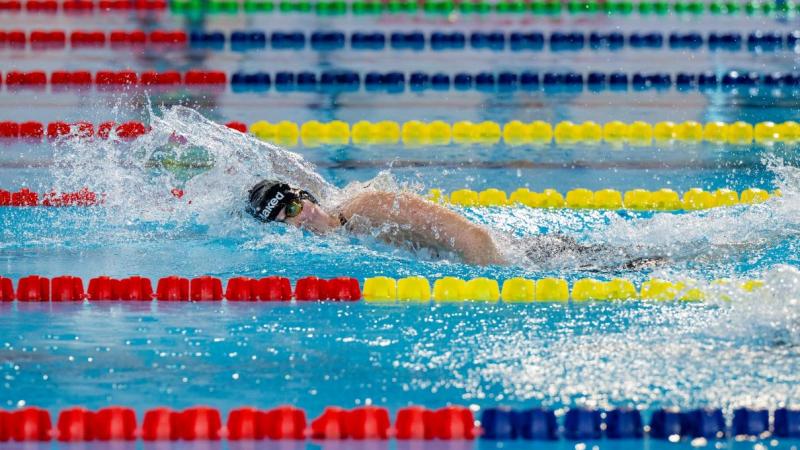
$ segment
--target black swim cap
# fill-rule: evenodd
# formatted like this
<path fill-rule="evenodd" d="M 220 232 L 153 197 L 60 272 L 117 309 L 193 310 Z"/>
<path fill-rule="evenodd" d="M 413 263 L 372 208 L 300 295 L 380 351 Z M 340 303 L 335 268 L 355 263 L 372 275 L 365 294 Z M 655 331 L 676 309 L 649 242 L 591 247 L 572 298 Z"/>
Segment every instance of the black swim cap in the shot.
<path fill-rule="evenodd" d="M 299 191 L 294 189 L 286 183 L 272 180 L 262 180 L 249 190 L 249 204 L 246 209 L 248 213 L 252 215 L 257 219 L 263 222 L 270 222 L 275 220 L 285 206 L 294 199 L 308 199 L 314 203 L 318 203 L 316 199 L 306 191 L 302 190 Z"/>
<path fill-rule="evenodd" d="M 284 206 L 291 198 L 291 187 L 287 184 L 276 181 L 268 180 L 263 180 L 250 189 L 249 194 L 249 204 L 247 208 L 247 212 L 263 222 L 267 222 L 274 221 Z"/>

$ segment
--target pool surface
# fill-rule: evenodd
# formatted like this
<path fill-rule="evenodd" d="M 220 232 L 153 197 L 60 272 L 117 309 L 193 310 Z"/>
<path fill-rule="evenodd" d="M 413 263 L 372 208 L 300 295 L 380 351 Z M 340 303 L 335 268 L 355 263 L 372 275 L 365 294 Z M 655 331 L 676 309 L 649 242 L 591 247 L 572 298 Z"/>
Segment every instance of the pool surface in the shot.
<path fill-rule="evenodd" d="M 0 275 L 16 281 L 28 275 L 94 277 L 163 276 L 286 277 L 406 277 L 514 278 L 629 279 L 637 286 L 652 278 L 695 283 L 708 293 L 702 302 L 623 301 L 425 304 L 213 302 L 0 302 L 0 410 L 45 407 L 56 421 L 58 411 L 77 405 L 92 409 L 124 404 L 141 415 L 150 408 L 211 405 L 224 413 L 245 404 L 265 409 L 288 403 L 304 409 L 311 421 L 327 407 L 385 406 L 391 413 L 413 404 L 433 408 L 462 404 L 476 412 L 500 405 L 521 409 L 541 406 L 556 411 L 560 421 L 568 408 L 640 408 L 646 424 L 658 408 L 721 408 L 730 420 L 735 408 L 797 408 L 800 394 L 800 175 L 795 142 L 728 144 L 654 141 L 644 146 L 608 142 L 528 144 L 370 145 L 347 144 L 291 147 L 303 160 L 220 124 L 228 122 L 393 121 L 599 122 L 797 122 L 800 108 L 796 89 L 590 89 L 373 91 L 293 91 L 235 92 L 228 84 L 215 88 L 29 89 L 15 90 L 6 85 L 0 93 L 0 121 L 144 122 L 150 131 L 136 141 L 66 138 L 32 142 L 4 138 L 0 145 L 0 189 L 67 192 L 86 187 L 103 195 L 103 204 L 89 207 L 0 207 Z M 452 207 L 472 220 L 490 227 L 512 264 L 482 267 L 465 264 L 452 255 L 393 248 L 373 237 L 339 234 L 321 237 L 279 225 L 265 227 L 242 214 L 244 193 L 255 181 L 269 175 L 309 184 L 331 205 L 369 181 L 380 189 L 413 191 L 426 196 L 429 189 L 516 190 L 631 189 L 781 190 L 764 203 L 678 212 L 514 207 Z M 562 51 L 547 45 L 537 51 L 490 50 L 468 45 L 462 50 L 357 50 L 348 45 L 337 51 L 258 49 L 239 52 L 226 46 L 55 49 L 3 48 L 4 70 L 87 70 L 267 72 L 340 70 L 411 73 L 546 72 L 662 73 L 797 73 L 797 48 L 716 51 L 705 45 L 695 49 L 590 48 Z M 302 32 L 464 32 L 518 31 L 599 33 L 748 33 L 768 30 L 785 36 L 797 30 L 797 17 L 771 16 L 465 15 L 393 15 L 329 17 L 305 14 L 258 14 L 94 13 L 84 16 L 0 11 L 0 30 L 149 30 Z M 222 442 L 114 442 L 112 448 L 322 448 L 326 449 L 653 448 L 798 448 L 800 440 L 771 438 L 665 441 L 660 440 L 413 442 L 394 441 Z M 575 258 L 531 259 L 524 255 L 539 234 L 561 234 L 612 250 Z M 0 443 L 0 448 L 110 448 L 105 443 Z M 631 269 L 620 253 L 664 261 Z M 764 287 L 748 292 L 734 287 L 746 280 L 764 280 Z"/>

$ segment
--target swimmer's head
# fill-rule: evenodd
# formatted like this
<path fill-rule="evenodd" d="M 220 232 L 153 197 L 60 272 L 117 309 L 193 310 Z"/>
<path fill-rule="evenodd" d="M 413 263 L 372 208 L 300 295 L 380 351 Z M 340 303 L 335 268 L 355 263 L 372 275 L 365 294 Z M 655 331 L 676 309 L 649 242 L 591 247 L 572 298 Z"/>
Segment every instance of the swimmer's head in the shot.
<path fill-rule="evenodd" d="M 262 180 L 249 190 L 249 202 L 246 211 L 262 222 L 282 222 L 299 227 L 303 227 L 315 232 L 324 232 L 333 228 L 336 222 L 319 205 L 315 197 L 307 191 L 293 188 L 286 183 L 270 180 Z"/>

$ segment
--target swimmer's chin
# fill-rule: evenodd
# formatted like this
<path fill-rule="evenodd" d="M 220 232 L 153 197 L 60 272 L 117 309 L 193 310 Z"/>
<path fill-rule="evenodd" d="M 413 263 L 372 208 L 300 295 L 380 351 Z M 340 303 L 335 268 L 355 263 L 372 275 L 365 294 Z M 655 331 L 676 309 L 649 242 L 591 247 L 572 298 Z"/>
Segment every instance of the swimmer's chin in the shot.
<path fill-rule="evenodd" d="M 330 235 L 336 232 L 340 227 L 334 227 L 325 225 L 321 226 L 317 225 L 300 225 L 298 228 L 301 230 L 317 235 L 322 236 Z"/>
<path fill-rule="evenodd" d="M 329 235 L 339 231 L 344 228 L 339 221 L 330 216 L 322 220 L 317 220 L 304 223 L 297 225 L 300 229 L 320 236 Z"/>

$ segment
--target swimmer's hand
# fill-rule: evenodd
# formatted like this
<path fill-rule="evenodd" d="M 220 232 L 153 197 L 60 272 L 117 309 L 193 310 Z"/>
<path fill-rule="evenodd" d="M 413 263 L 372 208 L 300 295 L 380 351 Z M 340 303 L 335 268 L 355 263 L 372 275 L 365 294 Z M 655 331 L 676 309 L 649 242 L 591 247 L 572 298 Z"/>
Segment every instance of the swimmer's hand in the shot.
<path fill-rule="evenodd" d="M 418 241 L 414 243 L 420 246 L 444 249 L 459 254 L 466 263 L 480 265 L 507 264 L 490 235 L 487 229 L 440 205 L 430 202 L 415 194 L 405 193 L 373 192 L 359 194 L 343 206 L 340 212 L 348 219 L 354 216 L 359 216 L 368 220 L 373 227 L 380 227 L 386 225 L 396 225 L 410 230 Z"/>

